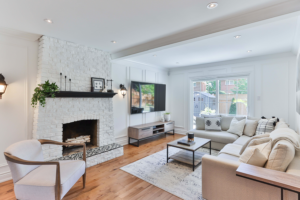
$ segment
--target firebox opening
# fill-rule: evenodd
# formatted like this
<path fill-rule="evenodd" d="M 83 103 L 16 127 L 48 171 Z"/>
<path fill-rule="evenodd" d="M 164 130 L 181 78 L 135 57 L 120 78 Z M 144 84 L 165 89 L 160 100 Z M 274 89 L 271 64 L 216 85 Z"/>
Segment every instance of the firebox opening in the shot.
<path fill-rule="evenodd" d="M 98 140 L 97 135 L 98 135 L 97 130 L 97 120 L 82 120 L 80 121 L 73 122 L 71 123 L 63 124 L 63 142 L 67 142 L 70 143 L 75 142 L 80 143 L 85 142 L 88 149 L 97 147 Z M 81 152 L 82 151 L 82 147 L 74 147 L 70 146 L 68 147 L 64 146 L 63 149 L 63 156 L 68 155 L 75 153 Z"/>

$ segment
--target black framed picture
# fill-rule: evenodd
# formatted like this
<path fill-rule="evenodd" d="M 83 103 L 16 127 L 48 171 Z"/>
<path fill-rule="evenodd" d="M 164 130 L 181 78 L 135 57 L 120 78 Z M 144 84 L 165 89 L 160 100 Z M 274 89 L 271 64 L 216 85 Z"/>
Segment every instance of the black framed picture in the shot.
<path fill-rule="evenodd" d="M 93 77 L 91 78 L 92 92 L 102 92 L 105 88 L 105 79 L 101 78 L 97 78 Z"/>

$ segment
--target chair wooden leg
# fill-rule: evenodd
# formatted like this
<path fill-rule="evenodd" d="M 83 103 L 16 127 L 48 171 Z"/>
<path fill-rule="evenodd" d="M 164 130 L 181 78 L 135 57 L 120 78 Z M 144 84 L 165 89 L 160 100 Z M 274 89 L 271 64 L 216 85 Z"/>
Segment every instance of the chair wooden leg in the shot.
<path fill-rule="evenodd" d="M 83 188 L 85 188 L 86 180 L 86 173 L 82 176 L 83 180 Z"/>

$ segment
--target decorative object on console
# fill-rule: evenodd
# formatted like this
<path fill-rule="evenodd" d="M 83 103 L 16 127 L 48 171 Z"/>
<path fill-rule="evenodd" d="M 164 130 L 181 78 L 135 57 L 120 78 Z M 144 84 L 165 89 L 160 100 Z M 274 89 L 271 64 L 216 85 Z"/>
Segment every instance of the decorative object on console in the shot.
<path fill-rule="evenodd" d="M 31 102 L 32 107 L 36 107 L 37 103 L 40 102 L 41 106 L 43 106 L 44 107 L 46 103 L 46 97 L 50 97 L 54 98 L 57 92 L 59 92 L 59 87 L 55 84 L 57 83 L 50 83 L 48 79 L 44 84 L 38 84 L 38 87 L 35 88 L 33 96 Z"/>
<path fill-rule="evenodd" d="M 122 96 L 123 94 L 123 98 L 124 98 L 127 92 L 127 91 L 126 87 L 122 84 L 120 84 L 120 89 Z"/>
<path fill-rule="evenodd" d="M 61 92 L 62 90 L 62 73 L 60 73 L 60 88 L 59 86 Z"/>
<path fill-rule="evenodd" d="M 170 113 L 165 113 L 164 116 L 165 121 L 167 122 L 171 120 L 171 118 Z"/>
<path fill-rule="evenodd" d="M 93 77 L 91 79 L 92 92 L 103 92 L 103 91 L 105 88 L 105 79 L 101 78 L 97 78 Z"/>
<path fill-rule="evenodd" d="M 205 130 L 214 130 L 221 131 L 221 122 L 220 118 L 205 118 Z"/>
<path fill-rule="evenodd" d="M 67 79 L 67 76 L 65 76 L 65 90 L 66 92 L 67 81 L 66 83 Z"/>
<path fill-rule="evenodd" d="M 188 142 L 190 142 L 194 141 L 194 133 L 188 133 Z"/>
<path fill-rule="evenodd" d="M 110 93 L 114 93 L 114 91 L 112 89 L 112 82 L 113 80 L 112 79 L 110 80 L 107 80 L 107 85 L 109 85 L 108 81 L 109 82 L 110 81 L 111 83 L 111 89 L 108 89 L 107 92 Z"/>
<path fill-rule="evenodd" d="M 6 81 L 5 83 L 5 78 L 1 73 L 0 75 L 0 99 L 2 99 L 2 95 L 5 93 L 7 86 Z"/>
<path fill-rule="evenodd" d="M 71 79 L 69 79 L 69 91 L 71 91 Z"/>

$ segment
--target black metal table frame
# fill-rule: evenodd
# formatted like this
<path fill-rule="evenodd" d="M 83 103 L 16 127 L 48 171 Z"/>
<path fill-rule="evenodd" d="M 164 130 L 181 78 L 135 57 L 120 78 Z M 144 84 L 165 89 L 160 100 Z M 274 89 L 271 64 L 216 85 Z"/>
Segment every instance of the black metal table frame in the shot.
<path fill-rule="evenodd" d="M 254 179 L 240 175 L 236 174 L 236 176 L 248 179 L 254 181 L 269 185 L 276 187 L 281 189 L 281 200 L 285 199 L 283 197 L 283 190 L 286 190 L 297 193 L 298 195 L 298 200 L 300 200 L 300 192 L 296 191 L 283 187 L 269 183 Z"/>
<path fill-rule="evenodd" d="M 139 147 L 139 143 L 141 140 L 145 140 L 156 136 L 164 133 L 166 136 L 166 134 L 175 135 L 175 129 L 169 131 L 163 132 L 162 132 L 154 134 L 151 136 L 145 138 L 137 139 L 129 137 L 128 140 L 128 144 L 131 145 L 138 147 Z M 132 139 L 137 141 L 133 143 L 132 144 L 130 141 Z M 172 131 L 173 131 L 173 134 L 167 133 L 171 131 Z M 138 144 L 133 144 L 136 143 Z"/>
<path fill-rule="evenodd" d="M 195 165 L 195 151 L 196 151 L 200 148 L 209 143 L 210 143 L 209 147 L 210 153 L 211 156 L 211 140 L 209 141 L 198 148 L 194 150 L 190 150 L 185 148 L 171 145 L 167 144 L 167 164 L 169 160 L 170 159 L 168 153 L 169 146 L 176 148 L 183 149 L 183 150 L 192 151 L 193 153 L 193 172 L 195 168 L 195 167 L 199 166 L 202 162 L 201 160 L 198 164 Z"/>

